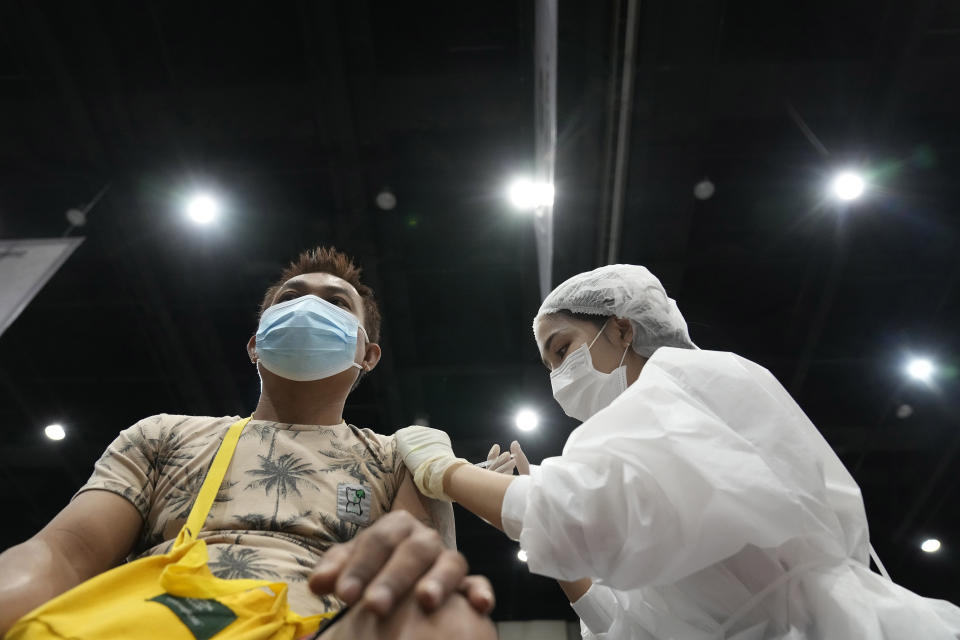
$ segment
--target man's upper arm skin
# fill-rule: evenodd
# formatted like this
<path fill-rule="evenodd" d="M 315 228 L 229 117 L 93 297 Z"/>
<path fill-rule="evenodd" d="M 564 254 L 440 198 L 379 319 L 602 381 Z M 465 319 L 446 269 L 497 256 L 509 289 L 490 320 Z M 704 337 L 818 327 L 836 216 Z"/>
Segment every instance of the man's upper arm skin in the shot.
<path fill-rule="evenodd" d="M 102 490 L 89 490 L 80 494 L 47 524 L 35 537 L 53 546 L 67 558 L 82 582 L 120 563 L 132 550 L 141 532 L 143 521 L 139 511 L 126 499 L 116 494 Z"/>
<path fill-rule="evenodd" d="M 435 523 L 428 510 L 424 502 L 426 499 L 417 489 L 412 479 L 411 474 L 405 474 L 404 478 L 397 492 L 392 505 L 391 510 L 403 510 L 408 512 L 421 522 L 434 529 L 438 529 L 438 523 Z"/>
<path fill-rule="evenodd" d="M 440 534 L 445 546 L 451 549 L 457 549 L 454 518 L 451 504 L 432 500 L 422 495 L 416 487 L 410 474 L 406 474 L 394 500 L 391 510 L 406 510 L 418 520 L 435 530 Z"/>

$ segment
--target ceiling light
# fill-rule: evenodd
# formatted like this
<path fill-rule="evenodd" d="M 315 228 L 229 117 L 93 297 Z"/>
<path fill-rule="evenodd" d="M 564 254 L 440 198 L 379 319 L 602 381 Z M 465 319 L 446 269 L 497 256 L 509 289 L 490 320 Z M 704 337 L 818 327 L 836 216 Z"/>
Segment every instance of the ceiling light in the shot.
<path fill-rule="evenodd" d="M 376 195 L 375 200 L 376 205 L 382 210 L 387 211 L 394 209 L 397 203 L 397 199 L 394 193 L 388 189 L 384 189 Z"/>
<path fill-rule="evenodd" d="M 189 218 L 194 222 L 198 224 L 205 225 L 214 221 L 220 215 L 221 207 L 217 199 L 210 195 L 204 193 L 192 196 L 187 204 L 186 211 Z"/>
<path fill-rule="evenodd" d="M 864 191 L 865 185 L 863 178 L 857 173 L 847 171 L 839 173 L 834 179 L 832 183 L 832 190 L 835 196 L 841 200 L 846 201 L 851 201 L 860 197 Z"/>
<path fill-rule="evenodd" d="M 694 188 L 694 197 L 700 200 L 707 200 L 712 197 L 715 192 L 715 186 L 713 182 L 707 178 L 705 178 L 697 183 Z"/>
<path fill-rule="evenodd" d="M 521 431 L 529 432 L 536 429 L 539 423 L 539 418 L 535 411 L 528 409 L 520 409 L 515 416 L 515 423 L 517 428 Z"/>
<path fill-rule="evenodd" d="M 62 425 L 58 424 L 52 424 L 45 427 L 44 432 L 47 438 L 57 441 L 65 439 L 65 431 Z"/>
<path fill-rule="evenodd" d="M 932 361 L 926 358 L 913 358 L 908 363 L 906 367 L 906 373 L 913 379 L 923 382 L 930 382 L 935 371 L 935 367 Z"/>
<path fill-rule="evenodd" d="M 548 183 L 536 182 L 526 179 L 519 179 L 510 184 L 508 191 L 508 195 L 511 202 L 518 210 L 531 210 L 551 206 L 554 202 L 554 186 Z"/>
<path fill-rule="evenodd" d="M 75 208 L 71 208 L 66 212 L 65 216 L 71 226 L 78 227 L 85 226 L 87 219 L 87 213 L 81 209 Z"/>
<path fill-rule="evenodd" d="M 934 553 L 938 552 L 941 548 L 941 543 L 938 539 L 933 538 L 924 540 L 921 546 L 922 551 L 929 553 Z"/>
<path fill-rule="evenodd" d="M 908 404 L 900 404 L 896 411 L 897 418 L 902 419 L 908 418 L 913 415 L 914 410 L 912 406 Z"/>
<path fill-rule="evenodd" d="M 522 562 L 527 562 L 527 554 L 524 549 L 520 549 L 517 554 L 517 558 Z"/>

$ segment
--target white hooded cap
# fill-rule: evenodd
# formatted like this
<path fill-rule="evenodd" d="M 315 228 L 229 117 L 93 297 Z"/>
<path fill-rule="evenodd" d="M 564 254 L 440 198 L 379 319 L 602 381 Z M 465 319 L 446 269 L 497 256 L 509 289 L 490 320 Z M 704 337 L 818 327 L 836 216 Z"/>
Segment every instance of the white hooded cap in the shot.
<path fill-rule="evenodd" d="M 690 339 L 686 323 L 674 300 L 668 297 L 660 281 L 644 266 L 619 264 L 605 266 L 573 276 L 555 288 L 543 302 L 534 320 L 534 329 L 542 317 L 563 310 L 574 313 L 628 318 L 634 328 L 633 349 L 639 356 L 650 357 L 659 347 L 698 348 Z"/>

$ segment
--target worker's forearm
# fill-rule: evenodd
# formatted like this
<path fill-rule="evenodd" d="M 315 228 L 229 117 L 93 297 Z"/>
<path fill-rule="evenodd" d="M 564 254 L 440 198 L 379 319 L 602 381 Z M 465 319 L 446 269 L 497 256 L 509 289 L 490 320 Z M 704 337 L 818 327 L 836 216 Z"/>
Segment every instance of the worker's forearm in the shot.
<path fill-rule="evenodd" d="M 18 619 L 38 606 L 79 584 L 80 579 L 74 568 L 45 541 L 35 538 L 11 548 L 0 554 L 0 576 L 4 576 L 0 583 L 0 637 L 4 634 Z"/>
<path fill-rule="evenodd" d="M 447 472 L 444 478 L 444 490 L 446 494 L 468 510 L 502 530 L 501 512 L 504 496 L 511 483 L 516 477 L 478 468 L 472 465 L 465 464 L 453 468 Z M 575 581 L 557 581 L 571 603 L 576 602 L 588 591 L 593 583 L 588 577 Z"/>
<path fill-rule="evenodd" d="M 464 508 L 502 530 L 501 514 L 504 496 L 510 484 L 517 477 L 482 469 L 467 463 L 451 468 L 444 476 L 444 492 Z"/>
<path fill-rule="evenodd" d="M 561 580 L 557 581 L 559 585 L 567 597 L 570 603 L 575 603 L 589 590 L 592 585 L 592 580 L 588 578 L 584 578 L 579 580 L 570 582 Z"/>

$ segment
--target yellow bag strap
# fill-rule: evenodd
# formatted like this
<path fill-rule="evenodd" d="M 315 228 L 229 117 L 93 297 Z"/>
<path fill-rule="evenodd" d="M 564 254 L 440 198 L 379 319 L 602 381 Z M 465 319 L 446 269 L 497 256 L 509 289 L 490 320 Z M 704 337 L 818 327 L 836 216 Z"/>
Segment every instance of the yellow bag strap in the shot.
<path fill-rule="evenodd" d="M 191 537 L 196 537 L 203 525 L 213 504 L 231 460 L 241 433 L 243 429 L 250 420 L 252 416 L 236 422 L 229 428 L 210 467 L 186 522 L 185 527 Z"/>

